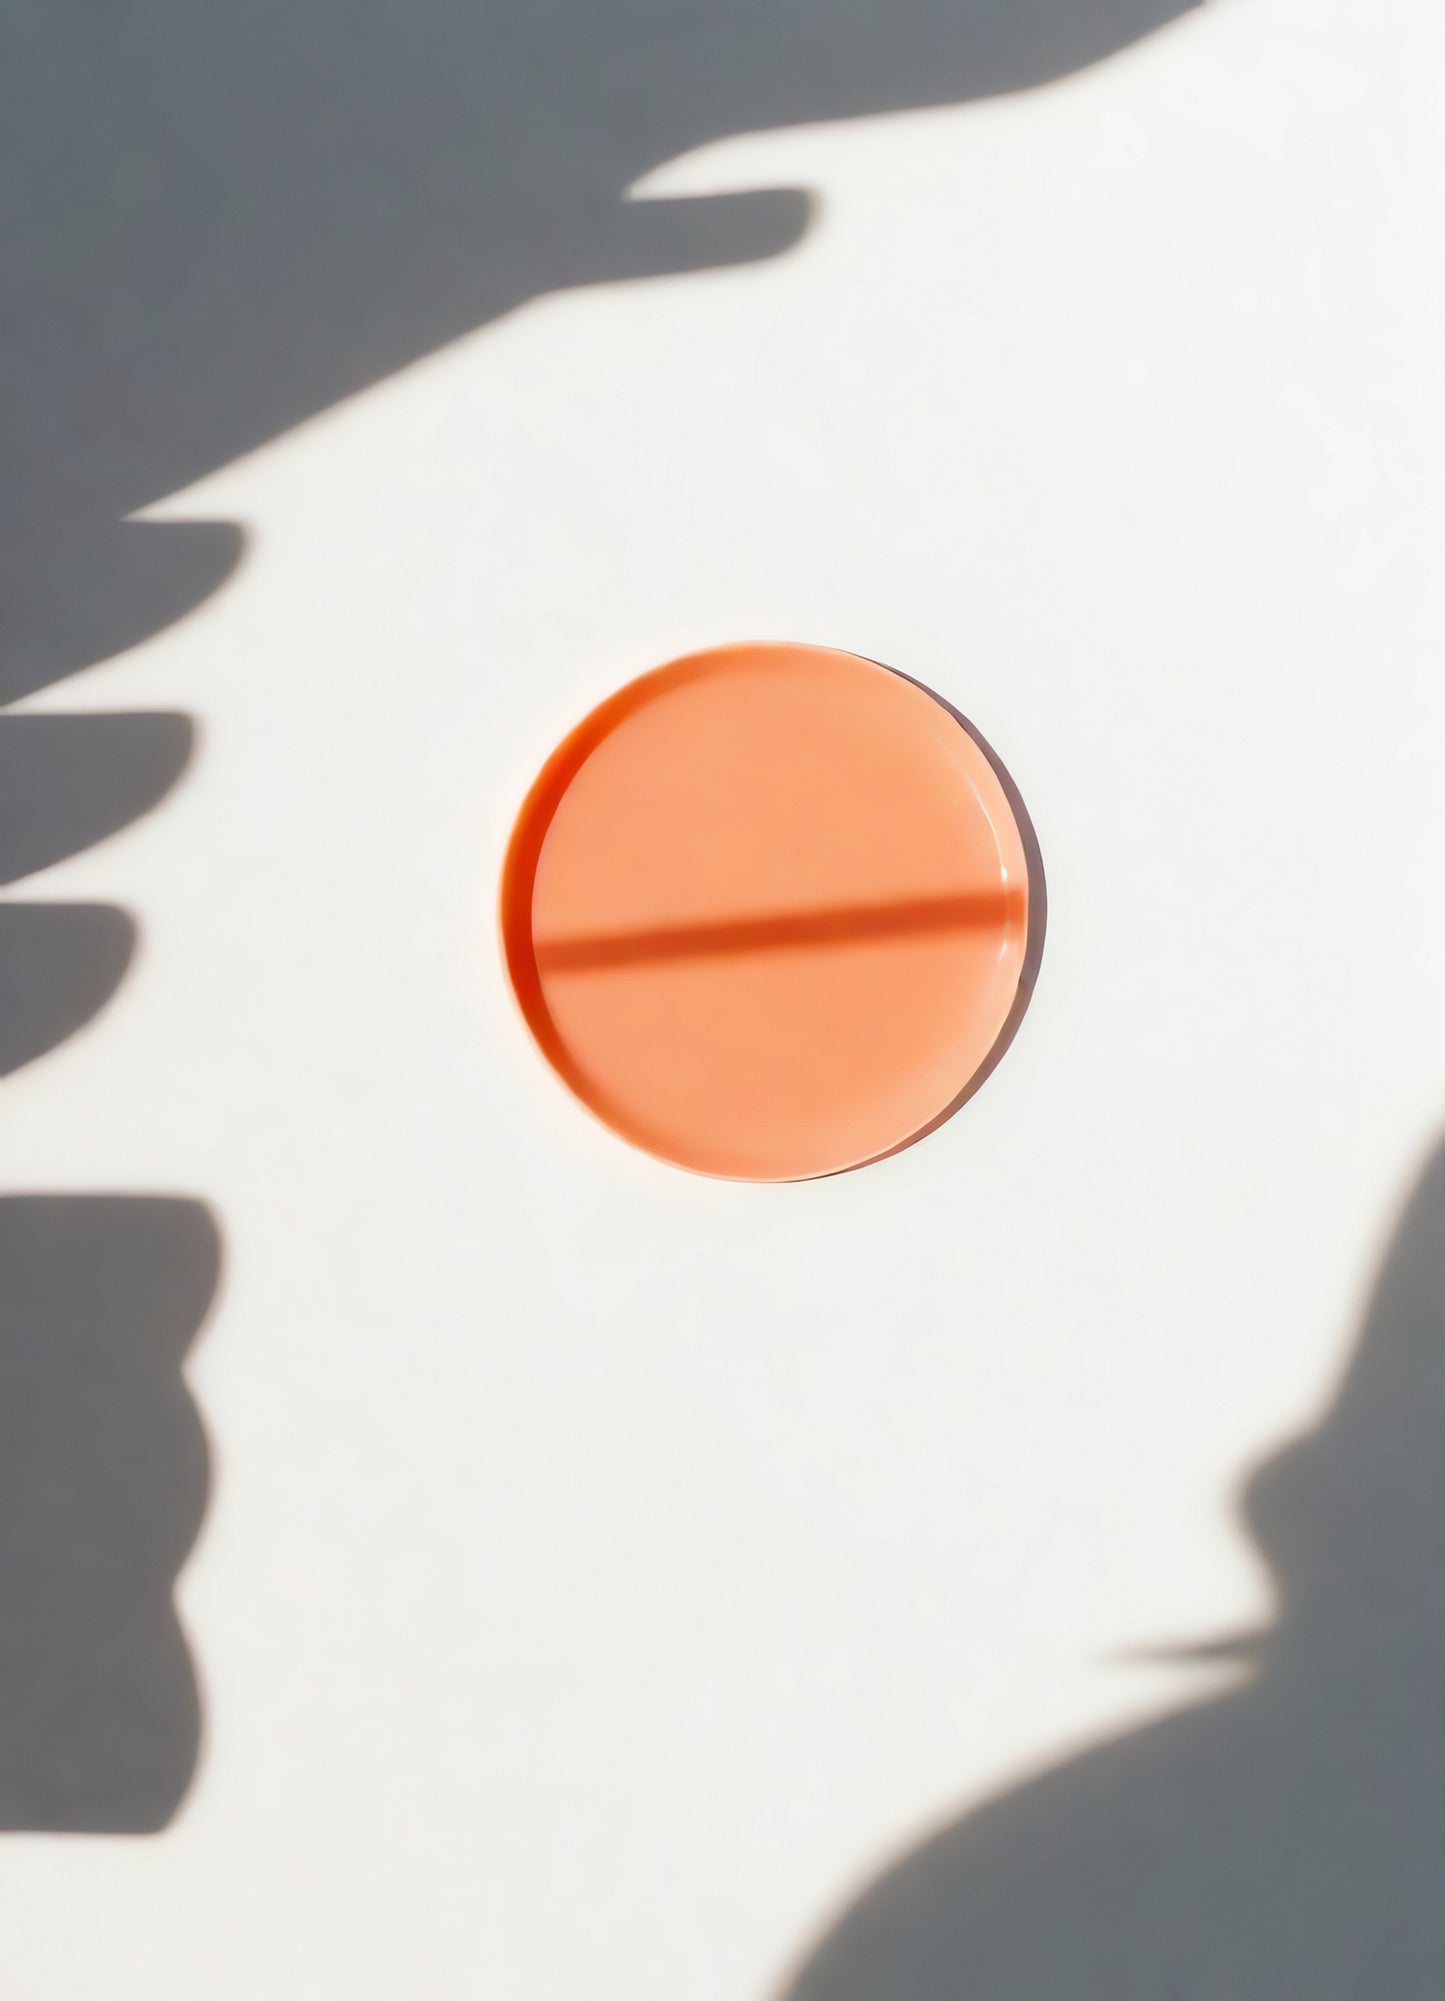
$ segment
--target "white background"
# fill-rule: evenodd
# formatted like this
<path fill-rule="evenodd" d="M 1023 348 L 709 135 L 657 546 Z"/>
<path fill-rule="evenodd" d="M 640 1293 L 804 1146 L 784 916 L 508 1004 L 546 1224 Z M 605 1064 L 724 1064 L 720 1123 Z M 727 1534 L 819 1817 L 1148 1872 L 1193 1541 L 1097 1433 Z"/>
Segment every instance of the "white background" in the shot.
<path fill-rule="evenodd" d="M 1434 938 L 1442 861 L 1445 22 L 1433 0 L 1222 0 L 1089 74 L 1009 101 L 731 140 L 664 170 L 656 192 L 803 184 L 817 193 L 814 226 L 792 254 L 745 268 L 548 297 L 317 420 L 156 511 L 245 523 L 249 555 L 229 588 L 180 626 L 27 706 L 191 710 L 201 746 L 183 787 L 133 830 L 23 885 L 27 897 L 120 901 L 142 927 L 137 966 L 92 1027 L 7 1085 L 3 1186 L 180 1192 L 211 1204 L 226 1244 L 224 1285 L 189 1371 L 214 1449 L 214 1496 L 178 1593 L 207 1708 L 202 1768 L 178 1819 L 156 1839 L 6 1837 L 0 1855 L 7 1991 L 25 1999 L 765 2001 L 849 1893 L 928 1827 L 1099 1735 L 1200 1692 L 1201 1674 L 1126 1658 L 1268 1617 L 1267 1578 L 1230 1510 L 1241 1473 L 1326 1400 L 1392 1215 L 1445 1107 L 1445 960 Z M 883 1166 L 808 1186 L 747 1188 L 692 1179 L 629 1152 L 572 1105 L 532 1052 L 503 988 L 493 938 L 494 884 L 512 812 L 561 731 L 621 680 L 683 649 L 748 636 L 814 639 L 891 661 L 965 710 L 1006 758 L 1039 828 L 1052 914 L 1037 1001 L 1004 1067 L 950 1127 Z"/>

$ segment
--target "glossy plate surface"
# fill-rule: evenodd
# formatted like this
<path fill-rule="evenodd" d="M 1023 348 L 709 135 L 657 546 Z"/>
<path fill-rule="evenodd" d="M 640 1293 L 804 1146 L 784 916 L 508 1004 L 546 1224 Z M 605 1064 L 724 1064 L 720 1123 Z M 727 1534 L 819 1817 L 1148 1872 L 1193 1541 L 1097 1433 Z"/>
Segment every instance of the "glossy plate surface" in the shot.
<path fill-rule="evenodd" d="M 509 976 L 526 1021 L 548 1061 L 582 1102 L 619 1135 L 667 1161 L 708 1175 L 764 1181 L 812 1178 L 859 1165 L 910 1144 L 955 1109 L 1020 1011 L 1030 937 L 1029 844 L 991 760 L 953 711 L 918 685 L 875 663 L 835 650 L 788 644 L 741 644 L 685 657 L 629 683 L 586 718 L 548 759 L 519 814 L 504 869 L 500 921 Z"/>

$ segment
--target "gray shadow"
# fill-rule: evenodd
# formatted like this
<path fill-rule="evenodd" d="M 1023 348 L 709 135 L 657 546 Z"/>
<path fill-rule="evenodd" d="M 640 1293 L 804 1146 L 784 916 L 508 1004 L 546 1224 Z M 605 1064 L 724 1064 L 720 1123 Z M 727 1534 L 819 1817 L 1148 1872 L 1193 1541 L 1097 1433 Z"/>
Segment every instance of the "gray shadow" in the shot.
<path fill-rule="evenodd" d="M 154 1832 L 171 1819 L 195 1768 L 201 1724 L 196 1680 L 172 1602 L 173 1583 L 202 1518 L 208 1483 L 206 1442 L 180 1369 L 216 1288 L 220 1243 L 208 1211 L 196 1201 L 122 1196 L 27 1195 L 0 1199 L 0 1829 L 123 1834 Z"/>
<path fill-rule="evenodd" d="M 189 717 L 167 713 L 103 713 L 86 715 L 0 715 L 0 884 L 9 884 L 93 845 L 148 811 L 174 784 L 190 758 L 193 730 Z"/>
<path fill-rule="evenodd" d="M 1190 9 L 1197 0 L 480 0 L 252 0 L 247 6 L 176 6 L 172 0 L 10 0 L 0 27 L 0 272 L 0 704 L 141 642 L 203 601 L 236 566 L 243 540 L 235 524 L 130 522 L 129 516 L 525 301 L 564 287 L 748 262 L 787 250 L 806 229 L 810 200 L 796 189 L 629 203 L 624 189 L 657 165 L 734 132 L 955 102 L 1045 83 L 1105 57 Z M 204 1503 L 204 1449 L 178 1368 L 215 1281 L 216 1231 L 198 1204 L 17 1196 L 0 1209 L 0 1826 L 135 1832 L 165 1823 L 195 1762 L 198 1701 L 168 1593 Z M 51 760 L 52 790 L 12 762 L 11 875 L 78 851 L 154 803 L 183 758 L 176 727 L 70 719 L 9 741 Z M 34 1058 L 87 1021 L 122 977 L 134 936 L 125 914 L 90 906 L 0 905 L 0 1070 Z"/>
<path fill-rule="evenodd" d="M 235 563 L 240 535 L 226 524 L 123 523 L 123 518 L 523 302 L 562 287 L 752 261 L 789 248 L 807 226 L 808 196 L 790 189 L 629 203 L 623 191 L 645 172 L 704 143 L 743 131 L 968 100 L 1045 83 L 1106 57 L 1189 9 L 1196 0 L 369 0 L 251 0 L 247 6 L 176 7 L 171 0 L 10 0 L 0 55 L 7 157 L 0 198 L 7 310 L 0 318 L 0 693 L 13 697 L 134 643 L 202 599 Z"/>
<path fill-rule="evenodd" d="M 173 623 L 208 598 L 238 566 L 244 542 L 243 530 L 231 522 L 107 521 L 84 510 L 78 497 L 69 507 L 61 506 L 47 533 L 32 527 L 8 558 L 0 552 L 0 574 L 9 592 L 0 614 L 0 705 L 8 704 L 96 662 L 126 650 Z M 0 469 L 0 508 L 24 509 L 24 493 L 4 494 L 4 472 Z M 43 490 L 40 470 L 31 475 L 34 491 Z"/>
<path fill-rule="evenodd" d="M 786 1988 L 786 2001 L 1367 2001 L 1438 2001 L 1445 1988 L 1445 1149 L 1427 1165 L 1380 1273 L 1352 1364 L 1324 1425 L 1266 1461 L 1244 1488 L 1243 1515 L 1276 1580 L 1278 1616 L 1264 1633 L 1194 1650 L 1194 1658 L 1236 1658 L 1254 1671 L 1240 1688 L 1116 1739 L 981 1807 L 907 1856 L 856 1899 Z"/>
<path fill-rule="evenodd" d="M 135 940 L 135 924 L 124 911 L 109 905 L 0 902 L 0 1078 L 43 1055 L 86 1025 L 114 993 L 131 959 Z"/>

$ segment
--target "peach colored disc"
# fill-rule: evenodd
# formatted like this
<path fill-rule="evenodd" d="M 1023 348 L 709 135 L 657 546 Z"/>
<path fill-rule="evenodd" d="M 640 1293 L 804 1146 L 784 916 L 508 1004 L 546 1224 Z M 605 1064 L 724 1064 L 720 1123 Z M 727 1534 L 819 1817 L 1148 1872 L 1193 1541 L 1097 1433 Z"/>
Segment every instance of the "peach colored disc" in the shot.
<path fill-rule="evenodd" d="M 667 1161 L 710 1175 L 765 1181 L 811 1178 L 862 1164 L 910 1143 L 955 1110 L 1020 1015 L 1030 963 L 1030 846 L 991 758 L 951 709 L 904 676 L 845 652 L 792 644 L 740 644 L 686 657 L 631 682 L 590 714 L 550 757 L 522 808 L 507 855 L 500 902 L 503 944 L 512 985 L 534 1038 L 569 1088 L 617 1134 Z"/>

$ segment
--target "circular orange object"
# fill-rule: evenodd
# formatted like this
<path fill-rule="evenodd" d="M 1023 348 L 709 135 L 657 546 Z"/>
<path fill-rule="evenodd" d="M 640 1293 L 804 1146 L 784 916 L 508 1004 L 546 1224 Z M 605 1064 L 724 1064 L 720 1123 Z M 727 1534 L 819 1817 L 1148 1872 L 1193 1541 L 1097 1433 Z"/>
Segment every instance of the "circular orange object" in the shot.
<path fill-rule="evenodd" d="M 586 1106 L 622 1137 L 668 1161 L 709 1175 L 764 1181 L 812 1178 L 860 1165 L 903 1147 L 948 1117 L 992 1067 L 1023 1011 L 1042 940 L 1042 882 L 1028 819 L 1000 767 L 959 715 L 917 684 L 875 663 L 836 650 L 789 644 L 739 644 L 685 657 L 631 682 L 590 714 L 551 755 L 522 807 L 506 858 L 500 903 L 503 944 L 511 982 L 529 1027 L 551 1065 Z"/>

